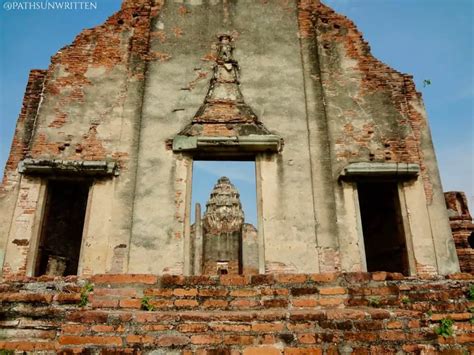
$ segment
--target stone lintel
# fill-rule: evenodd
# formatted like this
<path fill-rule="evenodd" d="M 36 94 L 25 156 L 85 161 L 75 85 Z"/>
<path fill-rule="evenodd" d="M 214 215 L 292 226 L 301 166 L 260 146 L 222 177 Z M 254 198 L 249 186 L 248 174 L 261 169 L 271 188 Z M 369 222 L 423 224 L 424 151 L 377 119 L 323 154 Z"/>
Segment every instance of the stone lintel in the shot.
<path fill-rule="evenodd" d="M 282 146 L 282 141 L 280 137 L 275 135 L 249 135 L 251 136 L 217 137 L 198 137 L 176 136 L 173 140 L 173 151 L 177 152 L 182 151 L 204 150 L 209 149 L 215 150 L 216 148 L 223 151 L 229 148 L 237 148 L 248 151 L 259 152 L 269 151 L 276 153 L 280 151 Z"/>
<path fill-rule="evenodd" d="M 348 178 L 375 178 L 379 177 L 400 178 L 416 178 L 420 171 L 420 167 L 418 164 L 404 163 L 382 163 L 360 162 L 358 163 L 352 163 L 346 166 L 341 173 L 341 177 Z"/>
<path fill-rule="evenodd" d="M 20 162 L 19 167 L 19 172 L 23 174 L 34 175 L 67 175 L 90 176 L 119 176 L 119 170 L 116 162 L 112 161 L 95 161 L 73 160 L 43 159 L 31 159 L 27 158 Z"/>

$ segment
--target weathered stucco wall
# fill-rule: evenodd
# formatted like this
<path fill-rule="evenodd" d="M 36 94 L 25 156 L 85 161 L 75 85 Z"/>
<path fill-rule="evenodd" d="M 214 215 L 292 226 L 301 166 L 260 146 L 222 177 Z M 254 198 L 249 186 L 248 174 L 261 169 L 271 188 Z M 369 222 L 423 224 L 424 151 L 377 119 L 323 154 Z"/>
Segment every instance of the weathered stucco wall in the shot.
<path fill-rule="evenodd" d="M 109 18 L 103 25 L 81 32 L 71 45 L 64 48 L 55 55 L 47 71 L 33 71 L 28 85 L 23 109 L 19 119 L 10 157 L 6 168 L 0 201 L 2 209 L 11 213 L 16 210 L 13 224 L 28 224 L 26 214 L 41 219 L 41 210 L 20 201 L 33 201 L 39 185 L 30 190 L 28 186 L 22 189 L 20 199 L 16 199 L 20 178 L 17 172 L 18 162 L 24 158 L 74 160 L 116 161 L 119 165 L 120 177 L 107 182 L 96 180 L 84 231 L 84 245 L 81 272 L 87 274 L 113 269 L 117 272 L 127 272 L 127 253 L 118 257 L 112 252 L 118 247 L 127 249 L 130 237 L 131 213 L 133 203 L 135 166 L 145 68 L 147 60 L 150 19 L 155 15 L 160 5 L 159 1 L 155 6 L 150 0 L 137 1 L 124 1 L 121 10 Z M 19 251 L 14 244 L 13 225 L 7 247 L 12 250 L 4 268 L 13 272 L 25 272 L 27 258 L 15 259 Z M 7 243 L 9 222 L 2 223 L 0 241 Z M 37 244 L 38 233 L 23 236 L 31 240 L 32 246 Z M 95 254 L 86 252 L 97 247 L 96 240 L 101 246 Z M 10 261 L 14 262 L 17 267 L 11 268 Z M 37 183 L 47 180 L 38 178 Z M 2 219 L 9 213 L 2 213 Z M 108 228 L 99 228 L 100 224 Z"/>
<path fill-rule="evenodd" d="M 306 162 L 309 158 L 306 139 L 300 139 L 307 136 L 304 94 L 302 86 L 301 60 L 295 53 L 299 52 L 295 4 L 278 3 L 273 5 L 253 1 L 217 2 L 183 4 L 172 2 L 166 2 L 159 19 L 155 22 L 153 32 L 160 33 L 153 37 L 151 49 L 160 59 L 149 64 L 142 123 L 138 177 L 131 259 L 150 258 L 157 261 L 152 264 L 134 264 L 133 272 L 160 272 L 183 261 L 185 230 L 183 215 L 183 204 L 189 204 L 184 190 L 175 191 L 177 184 L 190 178 L 188 169 L 179 169 L 182 159 L 166 149 L 166 140 L 171 138 L 189 123 L 204 99 L 211 74 L 212 61 L 218 34 L 224 32 L 232 33 L 236 40 L 234 56 L 242 68 L 241 89 L 246 100 L 267 128 L 284 138 L 285 146 L 282 155 L 267 158 L 272 162 L 261 161 L 263 212 L 263 228 L 265 235 L 265 256 L 268 271 L 288 270 L 306 272 L 318 270 L 314 226 L 314 214 L 311 196 L 310 170 Z"/>
<path fill-rule="evenodd" d="M 407 220 L 406 233 L 412 235 L 414 260 L 417 272 L 424 273 L 436 272 L 447 273 L 458 270 L 454 247 L 446 221 L 447 215 L 442 200 L 442 191 L 426 116 L 421 99 L 410 76 L 399 73 L 372 57 L 370 48 L 352 22 L 324 5 L 311 1 L 300 1 L 300 30 L 305 56 L 311 69 L 307 81 L 315 81 L 313 92 L 318 93 L 320 89 L 324 98 L 324 114 L 316 120 L 326 120 L 326 133 L 329 145 L 327 152 L 331 158 L 331 164 L 318 167 L 331 169 L 336 202 L 336 214 L 339 228 L 340 248 L 343 254 L 342 266 L 347 270 L 349 265 L 359 264 L 359 258 L 355 252 L 358 248 L 353 215 L 344 192 L 344 183 L 339 180 L 342 170 L 347 164 L 357 162 L 391 162 L 420 164 L 421 170 L 419 180 L 407 182 L 401 191 L 411 214 Z M 422 223 L 426 223 L 426 229 L 417 228 Z M 313 130 L 319 130 L 317 124 Z M 352 238 L 345 237 L 352 234 Z"/>
<path fill-rule="evenodd" d="M 241 68 L 240 88 L 246 101 L 266 128 L 283 139 L 283 149 L 277 153 L 256 153 L 258 205 L 259 272 L 301 272 L 361 271 L 366 269 L 357 182 L 340 178 L 343 170 L 349 163 L 411 163 L 420 166 L 420 176 L 397 183 L 412 274 L 448 274 L 459 269 L 450 230 L 425 112 L 411 77 L 397 72 L 375 59 L 352 22 L 316 1 L 264 1 L 242 0 L 189 1 L 125 0 L 122 9 L 101 26 L 82 32 L 72 44 L 57 53 L 47 71 L 32 71 L 0 194 L 0 260 L 7 249 L 3 270 L 8 274 L 31 274 L 38 241 L 47 177 L 18 175 L 17 165 L 23 158 L 118 162 L 119 175 L 93 179 L 86 216 L 79 270 L 84 275 L 107 272 L 122 273 L 189 274 L 191 270 L 190 212 L 191 208 L 192 156 L 186 153 L 174 153 L 169 142 L 189 124 L 206 96 L 216 56 L 218 34 L 225 32 L 234 38 L 234 56 Z M 205 128 L 214 133 L 226 126 L 222 124 Z"/>

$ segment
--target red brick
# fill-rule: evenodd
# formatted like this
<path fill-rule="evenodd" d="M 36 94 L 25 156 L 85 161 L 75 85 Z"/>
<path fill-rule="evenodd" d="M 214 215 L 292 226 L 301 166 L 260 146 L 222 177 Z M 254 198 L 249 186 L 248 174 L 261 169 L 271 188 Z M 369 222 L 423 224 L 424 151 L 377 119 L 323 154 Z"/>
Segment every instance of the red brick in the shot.
<path fill-rule="evenodd" d="M 403 328 L 403 323 L 399 321 L 391 321 L 386 324 L 386 328 L 389 329 L 399 329 Z"/>
<path fill-rule="evenodd" d="M 460 334 L 456 336 L 456 340 L 457 342 L 462 344 L 465 343 L 474 343 L 474 332 L 472 332 L 470 333 Z"/>
<path fill-rule="evenodd" d="M 288 300 L 284 299 L 270 299 L 268 300 L 263 300 L 262 302 L 264 307 L 267 308 L 284 308 L 288 307 Z"/>
<path fill-rule="evenodd" d="M 233 290 L 230 292 L 230 296 L 237 297 L 253 297 L 258 295 L 258 290 L 254 289 L 236 289 L 238 290 Z"/>
<path fill-rule="evenodd" d="M 81 310 L 69 314 L 67 315 L 67 319 L 68 321 L 84 323 L 106 323 L 108 318 L 108 314 L 107 312 L 99 311 L 87 311 Z"/>
<path fill-rule="evenodd" d="M 174 301 L 174 303 L 176 307 L 183 308 L 191 308 L 196 307 L 199 305 L 197 301 L 196 300 L 184 299 L 179 299 Z"/>
<path fill-rule="evenodd" d="M 202 305 L 205 308 L 216 308 L 223 309 L 227 308 L 228 304 L 228 301 L 224 300 L 214 299 L 208 299 L 207 301 L 206 299 Z"/>
<path fill-rule="evenodd" d="M 91 327 L 91 330 L 95 332 L 112 332 L 114 331 L 114 327 L 109 325 L 95 325 Z"/>
<path fill-rule="evenodd" d="M 318 348 L 285 348 L 284 351 L 284 355 L 322 355 L 323 353 L 322 349 Z"/>
<path fill-rule="evenodd" d="M 243 299 L 236 299 L 238 300 L 231 301 L 230 304 L 231 307 L 240 308 L 254 308 L 260 305 L 260 303 L 259 302 L 255 300 Z"/>
<path fill-rule="evenodd" d="M 91 282 L 98 284 L 132 284 L 136 283 L 149 284 L 156 284 L 158 279 L 156 275 L 142 274 L 100 274 L 91 276 Z"/>
<path fill-rule="evenodd" d="M 53 299 L 53 295 L 49 294 L 29 293 L 0 293 L 0 301 L 5 303 L 10 302 L 14 302 L 37 303 L 51 303 L 52 299 Z"/>
<path fill-rule="evenodd" d="M 274 335 L 268 334 L 264 334 L 260 336 L 259 335 L 258 341 L 257 343 L 261 345 L 270 345 L 275 344 L 277 343 L 277 339 Z"/>
<path fill-rule="evenodd" d="M 156 309 L 168 309 L 174 307 L 174 302 L 171 300 L 151 300 L 149 303 Z"/>
<path fill-rule="evenodd" d="M 344 274 L 344 277 L 346 281 L 350 284 L 355 283 L 367 281 L 370 281 L 372 278 L 370 273 L 362 272 L 351 272 L 353 273 L 348 273 Z"/>
<path fill-rule="evenodd" d="M 163 275 L 160 280 L 163 287 L 169 287 L 182 286 L 186 284 L 186 279 L 184 276 L 180 275 Z"/>
<path fill-rule="evenodd" d="M 126 342 L 129 344 L 144 344 L 146 345 L 153 344 L 155 340 L 155 338 L 151 336 L 143 335 L 137 335 L 131 334 L 126 337 Z"/>
<path fill-rule="evenodd" d="M 285 296 L 289 295 L 289 290 L 285 288 L 276 288 L 276 289 L 268 287 L 264 287 L 266 288 L 261 288 L 260 291 L 261 295 L 266 296 Z"/>
<path fill-rule="evenodd" d="M 430 319 L 434 321 L 438 321 L 445 318 L 449 318 L 453 320 L 461 321 L 463 320 L 467 320 L 471 319 L 472 315 L 471 313 L 467 312 L 465 313 L 459 313 L 439 314 L 435 314 L 431 315 Z"/>
<path fill-rule="evenodd" d="M 335 281 L 340 275 L 340 273 L 320 273 L 318 274 L 313 274 L 310 276 L 310 280 L 316 282 L 327 283 Z"/>
<path fill-rule="evenodd" d="M 148 331 L 152 332 L 159 331 L 163 331 L 172 329 L 172 326 L 170 325 L 156 324 L 153 324 L 149 325 L 142 325 L 140 329 L 144 331 Z"/>
<path fill-rule="evenodd" d="M 32 341 L 34 342 L 24 341 L 0 341 L 0 349 L 8 350 L 27 351 L 46 351 L 55 350 L 55 343 L 50 341 L 46 342 Z"/>
<path fill-rule="evenodd" d="M 225 335 L 224 338 L 224 344 L 229 345 L 241 345 L 239 346 L 246 345 L 250 345 L 254 344 L 255 340 L 256 339 L 252 336 L 248 335 Z"/>
<path fill-rule="evenodd" d="M 77 324 L 63 324 L 61 328 L 62 332 L 68 334 L 77 334 L 82 332 L 86 330 L 87 329 L 86 326 Z"/>
<path fill-rule="evenodd" d="M 243 355 L 278 355 L 282 354 L 280 350 L 276 348 L 264 346 L 265 347 L 253 347 L 245 348 L 243 352 Z"/>
<path fill-rule="evenodd" d="M 332 310 L 327 310 L 327 319 L 333 320 L 343 320 L 352 319 L 350 320 L 359 319 L 363 319 L 366 317 L 366 313 L 363 311 L 352 309 L 330 309 Z"/>
<path fill-rule="evenodd" d="M 161 312 L 152 312 L 144 311 L 142 312 L 137 312 L 134 314 L 134 318 L 136 322 L 141 323 L 156 322 L 173 320 L 178 318 L 178 314 L 169 314 L 167 313 L 165 314 Z"/>
<path fill-rule="evenodd" d="M 403 274 L 394 272 L 389 272 L 391 273 L 387 273 L 386 279 L 389 280 L 404 280 L 405 278 L 405 276 Z"/>
<path fill-rule="evenodd" d="M 297 297 L 299 296 L 316 295 L 319 293 L 319 289 L 315 287 L 300 287 L 296 288 L 292 288 L 291 291 L 291 295 Z"/>
<path fill-rule="evenodd" d="M 95 287 L 94 290 L 94 298 L 95 296 L 99 296 L 122 297 L 126 297 L 137 298 L 138 294 L 136 289 L 130 288 L 105 288 Z"/>
<path fill-rule="evenodd" d="M 290 320 L 293 321 L 319 321 L 327 319 L 326 311 L 322 310 L 294 310 L 290 312 Z"/>
<path fill-rule="evenodd" d="M 206 332 L 208 329 L 208 325 L 203 323 L 187 323 L 185 324 L 181 324 L 177 326 L 177 330 L 180 332 L 185 333 L 189 333 L 189 332 L 193 333 Z"/>
<path fill-rule="evenodd" d="M 159 289 L 152 288 L 144 290 L 144 295 L 148 296 L 165 297 L 169 297 L 173 296 L 173 289 Z"/>
<path fill-rule="evenodd" d="M 456 274 L 451 274 L 446 276 L 447 279 L 456 280 L 473 280 L 474 278 L 474 274 L 466 273 L 454 273 Z"/>
<path fill-rule="evenodd" d="M 190 341 L 188 337 L 182 336 L 167 335 L 163 335 L 163 336 L 158 337 L 155 343 L 160 346 L 166 347 L 173 346 L 179 346 L 188 344 Z"/>
<path fill-rule="evenodd" d="M 272 274 L 259 274 L 257 275 L 252 275 L 251 278 L 251 284 L 254 285 L 270 285 L 274 283 L 274 275 Z"/>
<path fill-rule="evenodd" d="M 340 287 L 328 287 L 324 288 L 320 288 L 318 292 L 322 295 L 342 295 L 346 293 L 346 291 L 344 288 Z"/>
<path fill-rule="evenodd" d="M 305 283 L 308 279 L 308 275 L 302 274 L 276 274 L 275 276 L 275 280 L 280 283 L 289 284 Z"/>
<path fill-rule="evenodd" d="M 387 277 L 387 272 L 379 271 L 381 272 L 373 272 L 372 275 L 372 280 L 377 281 L 385 281 Z"/>
<path fill-rule="evenodd" d="M 303 332 L 307 331 L 314 328 L 314 325 L 311 323 L 288 323 L 287 326 L 288 330 L 289 330 L 296 333 Z"/>
<path fill-rule="evenodd" d="M 345 302 L 346 299 L 341 297 L 333 297 L 329 298 L 322 298 L 318 300 L 319 305 L 325 307 L 335 307 L 341 305 Z"/>
<path fill-rule="evenodd" d="M 346 331 L 343 335 L 345 340 L 355 341 L 360 342 L 366 342 L 368 343 L 373 342 L 377 340 L 377 333 L 373 332 L 363 332 L 361 331 L 357 332 L 353 332 Z"/>
<path fill-rule="evenodd" d="M 174 295 L 178 297 L 190 297 L 197 296 L 198 292 L 197 289 L 174 289 L 173 292 Z"/>
<path fill-rule="evenodd" d="M 221 275 L 220 277 L 220 281 L 221 285 L 232 286 L 245 286 L 245 285 L 249 284 L 249 276 L 241 275 Z"/>
<path fill-rule="evenodd" d="M 129 308 L 140 309 L 141 307 L 141 299 L 121 299 L 119 303 L 119 306 L 122 308 Z"/>
<path fill-rule="evenodd" d="M 298 342 L 304 344 L 312 344 L 316 343 L 316 338 L 314 334 L 310 334 L 309 333 L 305 334 L 302 334 L 298 335 Z"/>
<path fill-rule="evenodd" d="M 82 336 L 84 337 L 76 336 L 63 335 L 59 337 L 59 344 L 64 345 L 85 345 L 83 344 L 99 345 L 122 346 L 122 340 L 120 337 L 112 336 Z"/>
<path fill-rule="evenodd" d="M 246 332 L 251 330 L 251 326 L 246 324 L 230 324 L 224 323 L 212 324 L 212 323 L 209 325 L 212 331 L 219 332 Z"/>
<path fill-rule="evenodd" d="M 381 331 L 379 334 L 381 340 L 394 341 L 402 341 L 406 339 L 406 335 L 402 331 L 398 331 L 392 330 L 394 331 Z"/>
<path fill-rule="evenodd" d="M 191 343 L 194 344 L 198 345 L 213 344 L 218 344 L 222 342 L 223 341 L 222 336 L 218 335 L 196 335 L 191 337 Z"/>
<path fill-rule="evenodd" d="M 284 328 L 284 324 L 282 323 L 256 323 L 251 325 L 252 331 L 259 332 L 279 332 L 283 330 Z"/>
<path fill-rule="evenodd" d="M 91 306 L 94 308 L 117 308 L 119 304 L 119 300 L 117 299 L 106 299 L 94 297 L 91 298 L 93 299 L 90 299 Z"/>
<path fill-rule="evenodd" d="M 64 304 L 71 303 L 76 303 L 80 302 L 81 298 L 81 297 L 80 293 L 61 293 L 54 295 L 54 296 L 53 300 L 58 303 Z"/>
<path fill-rule="evenodd" d="M 198 292 L 199 296 L 206 297 L 221 297 L 225 296 L 230 292 L 226 289 L 221 288 L 219 289 L 202 289 L 198 290 Z"/>
<path fill-rule="evenodd" d="M 309 298 L 300 298 L 298 299 L 293 299 L 291 302 L 294 307 L 299 307 L 303 308 L 308 307 L 315 307 L 319 304 L 317 299 Z"/>

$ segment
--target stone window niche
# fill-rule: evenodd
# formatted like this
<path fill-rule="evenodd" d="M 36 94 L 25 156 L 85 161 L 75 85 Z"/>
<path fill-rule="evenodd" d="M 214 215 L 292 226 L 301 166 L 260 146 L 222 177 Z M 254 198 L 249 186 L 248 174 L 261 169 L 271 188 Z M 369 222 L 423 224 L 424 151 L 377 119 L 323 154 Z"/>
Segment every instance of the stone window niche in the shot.
<path fill-rule="evenodd" d="M 366 258 L 367 271 L 371 272 L 378 271 L 398 272 L 409 275 L 409 268 L 406 239 L 403 225 L 403 221 L 398 193 L 398 187 L 396 182 L 358 182 L 357 187 Z"/>
<path fill-rule="evenodd" d="M 197 275 L 254 274 L 258 273 L 259 266 L 257 222 L 257 208 L 255 166 L 255 160 L 237 161 L 209 161 L 195 160 L 193 164 L 191 230 L 190 236 L 192 273 Z"/>
<path fill-rule="evenodd" d="M 358 223 L 360 228 L 359 241 L 362 245 L 361 252 L 361 260 L 366 267 L 366 271 L 371 272 L 379 271 L 398 272 L 408 276 L 415 271 L 412 240 L 412 236 L 409 228 L 408 213 L 403 190 L 404 182 L 417 180 L 420 169 L 417 164 L 399 163 L 363 163 L 351 163 L 344 168 L 341 174 L 341 179 L 353 186 L 356 192 L 356 208 L 358 212 L 359 219 Z"/>
<path fill-rule="evenodd" d="M 72 275 L 77 275 L 81 268 L 83 236 L 88 228 L 86 215 L 88 214 L 90 203 L 89 191 L 97 179 L 108 179 L 119 175 L 118 165 L 113 161 L 97 161 L 46 159 L 32 159 L 28 158 L 20 162 L 19 171 L 22 175 L 33 179 L 30 185 L 35 187 L 34 191 L 39 190 L 34 210 L 34 217 L 29 221 L 31 234 L 24 236 L 29 247 L 27 253 L 24 253 L 27 274 L 36 276 L 47 275 L 53 276 Z M 11 246 L 6 253 L 6 258 L 16 258 L 16 265 L 21 265 L 22 261 L 18 257 L 16 246 Z M 14 239 L 17 231 L 13 231 L 9 238 Z M 22 201 L 18 200 L 17 205 Z"/>
<path fill-rule="evenodd" d="M 47 184 L 44 213 L 42 218 L 39 242 L 34 271 L 34 276 L 49 275 L 53 276 L 72 275 L 77 274 L 88 198 L 89 190 L 91 184 L 91 180 L 72 179 L 62 180 L 50 179 Z"/>

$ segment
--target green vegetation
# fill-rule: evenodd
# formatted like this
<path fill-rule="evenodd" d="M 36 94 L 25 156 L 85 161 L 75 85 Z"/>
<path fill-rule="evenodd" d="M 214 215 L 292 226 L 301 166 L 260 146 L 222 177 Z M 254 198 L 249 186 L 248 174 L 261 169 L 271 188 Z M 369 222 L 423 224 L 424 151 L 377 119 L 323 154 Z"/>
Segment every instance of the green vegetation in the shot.
<path fill-rule="evenodd" d="M 408 296 L 404 296 L 401 298 L 401 302 L 405 305 L 411 304 L 411 302 L 412 302 Z"/>
<path fill-rule="evenodd" d="M 141 308 L 142 310 L 153 311 L 155 310 L 155 308 L 150 302 L 150 298 L 148 296 L 144 296 L 141 300 Z"/>
<path fill-rule="evenodd" d="M 88 282 L 81 288 L 80 301 L 79 306 L 82 307 L 86 306 L 87 305 L 89 301 L 88 299 L 89 295 L 94 289 L 94 285 Z"/>
<path fill-rule="evenodd" d="M 468 293 L 468 298 L 470 301 L 474 301 L 474 285 L 471 285 L 469 290 Z"/>
<path fill-rule="evenodd" d="M 440 323 L 439 327 L 435 328 L 435 332 L 436 334 L 444 337 L 445 338 L 452 336 L 453 336 L 454 332 L 453 326 L 455 322 L 451 319 L 445 318 L 440 321 Z"/>
<path fill-rule="evenodd" d="M 370 296 L 372 297 L 368 297 L 368 305 L 372 307 L 378 307 L 380 305 L 381 301 L 380 297 L 376 296 Z"/>

